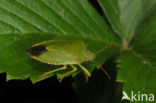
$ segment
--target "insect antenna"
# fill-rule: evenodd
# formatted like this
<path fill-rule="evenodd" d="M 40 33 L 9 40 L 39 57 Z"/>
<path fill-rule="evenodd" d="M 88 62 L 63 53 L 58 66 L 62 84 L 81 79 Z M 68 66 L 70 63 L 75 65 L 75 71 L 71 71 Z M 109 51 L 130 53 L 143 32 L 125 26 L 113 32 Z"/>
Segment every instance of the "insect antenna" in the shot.
<path fill-rule="evenodd" d="M 100 69 L 101 67 L 101 69 L 106 75 L 110 80 L 111 78 L 107 71 L 101 66 Z M 94 60 L 91 61 L 93 62 L 97 65 L 98 65 L 96 61 Z"/>
<path fill-rule="evenodd" d="M 95 54 L 99 54 L 100 53 L 106 49 L 112 46 L 114 44 L 112 43 L 109 44 L 103 48 L 101 49 L 96 52 L 95 53 Z"/>

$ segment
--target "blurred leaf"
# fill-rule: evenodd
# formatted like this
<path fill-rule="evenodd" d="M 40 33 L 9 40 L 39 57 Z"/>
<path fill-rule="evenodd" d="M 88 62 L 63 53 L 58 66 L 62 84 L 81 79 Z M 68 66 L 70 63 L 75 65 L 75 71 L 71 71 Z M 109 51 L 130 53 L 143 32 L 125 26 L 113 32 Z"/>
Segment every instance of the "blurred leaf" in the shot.
<path fill-rule="evenodd" d="M 155 6 L 152 10 L 152 11 L 142 23 L 138 29 L 140 31 L 138 31 L 130 49 L 130 50 L 124 52 L 118 60 L 118 66 L 120 67 L 118 76 L 118 80 L 122 81 L 125 83 L 124 86 L 124 90 L 128 95 L 131 99 L 131 91 L 134 91 L 134 93 L 138 94 L 138 92 L 142 93 L 143 94 L 148 94 L 146 95 L 152 94 L 156 95 L 156 84 L 155 80 L 156 74 L 156 54 L 155 56 L 156 50 L 156 28 L 155 30 L 156 24 L 156 8 Z M 142 103 L 146 103 L 148 102 L 144 100 Z M 133 103 L 133 102 L 135 103 L 135 101 L 131 102 Z M 137 100 L 136 103 L 138 103 Z"/>
<path fill-rule="evenodd" d="M 121 37 L 123 48 L 127 49 L 129 44 L 131 40 L 134 36 L 136 29 L 136 28 L 140 23 L 146 14 L 148 11 L 149 13 L 150 8 L 156 4 L 156 0 L 123 0 L 98 0 L 104 11 L 114 31 Z"/>
<path fill-rule="evenodd" d="M 69 40 L 74 39 L 83 39 L 89 47 L 89 49 L 95 52 L 98 50 L 111 43 L 118 44 L 117 40 L 109 28 L 103 20 L 92 7 L 87 0 L 0 0 L 0 72 L 7 72 L 7 79 L 25 79 L 29 77 L 34 82 L 35 82 L 48 77 L 54 75 L 54 74 L 49 75 L 43 78 L 39 78 L 39 76 L 47 71 L 54 69 L 59 67 L 44 64 L 39 62 L 31 59 L 27 54 L 26 56 L 25 50 L 29 49 L 34 44 L 43 41 L 53 39 Z M 100 65 L 102 63 L 116 52 L 118 49 L 116 45 L 114 45 L 101 54 L 98 54 L 106 57 L 99 59 L 97 57 L 97 61 Z M 92 45 L 89 44 L 94 44 L 94 48 Z"/>

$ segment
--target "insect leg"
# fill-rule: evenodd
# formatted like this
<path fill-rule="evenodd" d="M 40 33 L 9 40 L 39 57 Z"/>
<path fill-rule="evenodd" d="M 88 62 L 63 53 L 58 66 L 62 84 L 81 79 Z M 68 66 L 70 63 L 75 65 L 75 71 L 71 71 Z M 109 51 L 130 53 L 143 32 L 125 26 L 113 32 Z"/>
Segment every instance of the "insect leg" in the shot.
<path fill-rule="evenodd" d="M 55 72 L 66 69 L 67 67 L 67 65 L 64 65 L 63 67 L 50 71 L 45 73 L 39 76 L 42 77 Z"/>
<path fill-rule="evenodd" d="M 98 54 L 102 52 L 106 49 L 112 46 L 114 44 L 112 43 L 109 44 L 95 53 L 96 54 Z"/>
<path fill-rule="evenodd" d="M 110 80 L 111 78 L 109 74 L 108 74 L 106 70 L 102 67 L 101 68 L 102 70 L 106 75 Z"/>
<path fill-rule="evenodd" d="M 88 76 L 89 78 L 91 76 L 90 72 L 83 66 L 80 64 L 78 64 L 79 66 Z"/>
<path fill-rule="evenodd" d="M 101 70 L 105 73 L 108 78 L 111 79 L 110 75 L 109 75 L 105 69 L 101 66 Z M 90 60 L 93 62 L 97 65 L 98 65 L 96 61 L 94 60 Z"/>
<path fill-rule="evenodd" d="M 62 75 L 62 78 L 76 71 L 77 71 L 77 67 L 73 65 L 70 65 L 73 70 L 70 71 Z"/>

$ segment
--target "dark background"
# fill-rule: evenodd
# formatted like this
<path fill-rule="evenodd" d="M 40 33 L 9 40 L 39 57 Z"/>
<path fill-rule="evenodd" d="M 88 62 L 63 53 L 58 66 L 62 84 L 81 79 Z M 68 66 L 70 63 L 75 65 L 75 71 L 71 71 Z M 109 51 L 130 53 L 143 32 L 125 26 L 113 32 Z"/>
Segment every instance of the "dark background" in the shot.
<path fill-rule="evenodd" d="M 52 77 L 35 84 L 32 84 L 30 80 L 29 79 L 22 81 L 24 80 L 14 80 L 6 81 L 6 74 L 0 74 L 0 103 L 7 103 L 11 102 L 20 103 L 62 103 L 60 102 L 67 103 L 78 103 L 78 96 L 74 91 L 72 87 L 72 78 L 65 78 L 60 84 L 58 81 L 56 78 L 57 77 Z"/>

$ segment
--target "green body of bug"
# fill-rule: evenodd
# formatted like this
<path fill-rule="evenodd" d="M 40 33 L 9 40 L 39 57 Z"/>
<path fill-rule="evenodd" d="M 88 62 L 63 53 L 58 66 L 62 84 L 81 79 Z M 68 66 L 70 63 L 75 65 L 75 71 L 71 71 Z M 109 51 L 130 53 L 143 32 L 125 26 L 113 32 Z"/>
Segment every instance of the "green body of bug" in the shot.
<path fill-rule="evenodd" d="M 80 64 L 86 61 L 93 61 L 91 60 L 95 59 L 95 54 L 88 50 L 87 49 L 85 43 L 81 40 L 67 41 L 69 40 L 50 40 L 48 41 L 43 42 L 33 45 L 33 47 L 31 49 L 27 50 L 27 54 L 29 54 L 32 58 L 44 63 L 55 65 L 63 65 L 63 67 L 47 72 L 40 76 L 44 76 L 49 74 L 55 72 L 66 69 L 68 65 L 72 68 L 73 68 L 73 70 L 66 73 L 62 75 L 62 78 L 76 71 L 77 69 L 75 65 L 78 65 L 84 72 L 86 74 L 89 76 L 91 76 L 90 72 L 84 67 Z"/>

